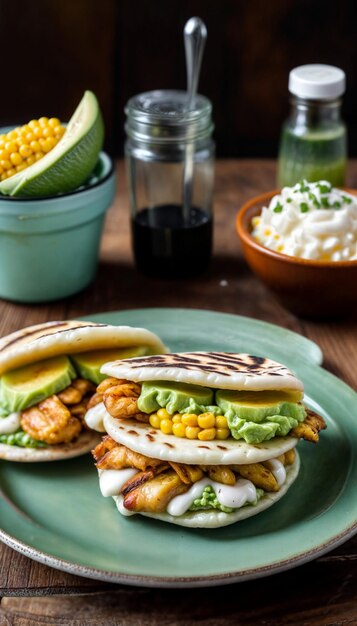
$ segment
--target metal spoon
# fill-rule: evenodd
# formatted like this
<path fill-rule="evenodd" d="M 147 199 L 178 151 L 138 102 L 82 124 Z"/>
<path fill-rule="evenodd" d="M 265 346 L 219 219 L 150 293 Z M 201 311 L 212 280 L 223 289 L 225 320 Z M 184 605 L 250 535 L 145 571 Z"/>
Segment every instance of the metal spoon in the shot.
<path fill-rule="evenodd" d="M 207 36 L 207 30 L 203 21 L 197 17 L 193 17 L 189 19 L 184 28 L 184 40 L 186 60 L 187 82 L 187 111 L 190 111 L 193 107 L 197 91 L 200 71 L 204 48 Z M 185 157 L 183 187 L 183 215 L 185 224 L 189 224 L 191 202 L 192 198 L 192 187 L 194 163 L 194 143 L 190 142 L 186 144 Z"/>

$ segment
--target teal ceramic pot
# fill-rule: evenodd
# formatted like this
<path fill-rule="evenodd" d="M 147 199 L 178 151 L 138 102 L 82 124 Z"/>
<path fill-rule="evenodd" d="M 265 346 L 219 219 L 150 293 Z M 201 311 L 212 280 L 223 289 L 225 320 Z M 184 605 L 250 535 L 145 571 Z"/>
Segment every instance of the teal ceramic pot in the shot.
<path fill-rule="evenodd" d="M 83 289 L 92 281 L 97 267 L 100 241 L 103 228 L 105 213 L 112 203 L 115 191 L 115 176 L 112 162 L 109 156 L 102 151 L 93 176 L 86 186 L 80 188 L 74 192 L 55 197 L 32 199 L 0 197 L 0 298 L 27 303 L 48 302 L 69 296 Z"/>

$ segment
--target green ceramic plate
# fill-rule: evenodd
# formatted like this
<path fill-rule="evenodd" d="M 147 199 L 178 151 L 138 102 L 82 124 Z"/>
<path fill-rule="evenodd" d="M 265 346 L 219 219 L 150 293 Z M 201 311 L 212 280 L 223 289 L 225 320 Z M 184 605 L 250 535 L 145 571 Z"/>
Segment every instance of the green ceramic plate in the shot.
<path fill-rule="evenodd" d="M 141 517 L 123 518 L 117 511 L 113 501 L 100 496 L 97 474 L 89 457 L 47 464 L 29 465 L 1 462 L 0 486 L 4 497 L 0 501 L 0 538 L 13 548 L 36 560 L 68 572 L 98 579 L 135 585 L 156 586 L 207 586 L 254 578 L 287 569 L 308 561 L 340 544 L 354 534 L 357 524 L 357 502 L 355 496 L 357 476 L 357 395 L 348 386 L 315 364 L 322 356 L 317 347 L 298 336 L 276 327 L 244 318 L 202 311 L 169 309 L 153 309 L 98 315 L 96 321 L 144 325 L 159 333 L 172 350 L 216 349 L 249 351 L 277 358 L 293 368 L 305 384 L 309 405 L 323 414 L 329 425 L 317 446 L 303 442 L 299 444 L 302 467 L 298 478 L 285 497 L 270 509 L 253 518 L 217 530 L 191 530 Z"/>

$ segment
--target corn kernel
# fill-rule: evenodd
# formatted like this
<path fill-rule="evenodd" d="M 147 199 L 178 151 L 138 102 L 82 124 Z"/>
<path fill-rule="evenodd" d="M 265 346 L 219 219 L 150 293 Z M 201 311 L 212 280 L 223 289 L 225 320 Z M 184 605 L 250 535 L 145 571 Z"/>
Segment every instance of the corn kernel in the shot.
<path fill-rule="evenodd" d="M 44 152 L 40 151 L 39 151 L 35 153 L 35 159 L 36 161 L 40 160 L 44 155 Z"/>
<path fill-rule="evenodd" d="M 12 140 L 16 139 L 17 137 L 17 132 L 14 130 L 13 130 L 7 133 L 7 139 L 11 141 Z"/>
<path fill-rule="evenodd" d="M 170 417 L 170 415 L 165 408 L 162 408 L 157 411 L 157 415 L 158 415 L 160 419 L 169 419 Z"/>
<path fill-rule="evenodd" d="M 0 151 L 0 160 L 9 160 L 10 155 L 7 150 L 3 149 L 1 150 Z"/>
<path fill-rule="evenodd" d="M 172 420 L 174 424 L 182 423 L 181 422 L 182 417 L 180 413 L 177 413 L 173 415 Z"/>
<path fill-rule="evenodd" d="M 42 138 L 43 128 L 41 126 L 37 126 L 33 129 L 33 133 L 36 139 L 41 138 Z"/>
<path fill-rule="evenodd" d="M 41 146 L 43 151 L 46 153 L 50 152 L 53 147 L 53 143 L 51 141 L 52 138 L 47 138 L 44 142 L 42 146 Z"/>
<path fill-rule="evenodd" d="M 28 167 L 27 164 L 28 163 L 23 162 L 22 163 L 16 166 L 16 171 L 18 172 L 22 171 Z"/>
<path fill-rule="evenodd" d="M 202 441 L 206 441 L 215 439 L 216 435 L 216 428 L 205 428 L 198 433 L 198 439 Z"/>
<path fill-rule="evenodd" d="M 0 165 L 0 175 L 3 174 L 4 170 Z"/>
<path fill-rule="evenodd" d="M 32 156 L 27 157 L 26 161 L 28 166 L 32 165 L 36 160 L 34 155 L 30 155 Z"/>
<path fill-rule="evenodd" d="M 0 177 L 1 181 L 5 180 L 7 177 L 7 176 L 6 172 L 3 172 Z"/>
<path fill-rule="evenodd" d="M 211 428 L 215 426 L 215 416 L 211 413 L 204 413 L 198 416 L 198 425 L 202 428 Z"/>
<path fill-rule="evenodd" d="M 150 415 L 149 421 L 150 425 L 154 428 L 160 428 L 160 419 L 156 413 L 154 413 Z"/>
<path fill-rule="evenodd" d="M 0 162 L 0 166 L 3 167 L 4 170 L 8 170 L 11 169 L 12 166 L 10 161 L 7 159 L 1 159 Z"/>
<path fill-rule="evenodd" d="M 220 416 L 216 416 L 216 424 L 215 424 L 217 428 L 227 428 L 227 426 L 228 426 L 226 417 L 219 415 Z"/>
<path fill-rule="evenodd" d="M 186 426 L 195 427 L 196 427 L 198 423 L 198 420 L 197 415 L 193 414 L 187 414 L 187 413 L 182 415 L 182 424 L 183 422 Z"/>
<path fill-rule="evenodd" d="M 56 135 L 57 136 L 61 137 L 64 133 L 65 132 L 65 128 L 60 125 L 54 127 L 54 131 Z"/>
<path fill-rule="evenodd" d="M 216 431 L 216 438 L 222 440 L 227 439 L 230 435 L 230 430 L 227 428 L 217 428 Z"/>
<path fill-rule="evenodd" d="M 48 121 L 48 125 L 53 128 L 54 128 L 60 125 L 60 120 L 57 118 L 50 118 Z"/>
<path fill-rule="evenodd" d="M 28 123 L 28 126 L 32 129 L 36 128 L 38 125 L 38 121 L 34 119 L 32 120 Z"/>
<path fill-rule="evenodd" d="M 15 168 L 11 168 L 7 170 L 7 177 L 9 178 L 15 174 L 16 174 L 16 170 Z"/>
<path fill-rule="evenodd" d="M 16 151 L 17 151 L 17 144 L 13 141 L 9 141 L 5 143 L 5 148 L 9 153 L 10 154 Z"/>
<path fill-rule="evenodd" d="M 19 151 L 20 155 L 24 158 L 31 156 L 32 152 L 32 150 L 30 146 L 26 145 L 21 145 L 19 149 Z"/>
<path fill-rule="evenodd" d="M 172 431 L 175 436 L 180 437 L 182 438 L 186 436 L 186 427 L 184 424 L 180 423 L 173 423 Z"/>
<path fill-rule="evenodd" d="M 27 124 L 26 124 L 22 126 L 20 130 L 20 134 L 21 136 L 25 136 L 27 133 L 31 132 L 31 129 L 29 125 Z"/>
<path fill-rule="evenodd" d="M 41 127 L 43 127 L 47 126 L 48 122 L 49 121 L 47 117 L 42 117 L 40 118 L 39 118 L 38 122 Z"/>
<path fill-rule="evenodd" d="M 171 420 L 172 419 L 162 419 L 160 423 L 160 427 L 161 431 L 165 434 L 172 434 L 173 424 Z"/>
<path fill-rule="evenodd" d="M 198 427 L 190 426 L 186 426 L 185 434 L 187 439 L 197 439 L 198 436 L 200 432 L 200 428 Z"/>
<path fill-rule="evenodd" d="M 40 150 L 40 145 L 38 141 L 36 140 L 34 140 L 30 142 L 30 146 L 33 152 L 39 152 Z"/>
<path fill-rule="evenodd" d="M 43 130 L 43 136 L 44 138 L 53 137 L 54 135 L 54 130 L 50 127 L 45 127 Z"/>
<path fill-rule="evenodd" d="M 10 161 L 11 161 L 13 165 L 17 166 L 21 164 L 23 160 L 19 152 L 13 152 L 10 156 Z"/>

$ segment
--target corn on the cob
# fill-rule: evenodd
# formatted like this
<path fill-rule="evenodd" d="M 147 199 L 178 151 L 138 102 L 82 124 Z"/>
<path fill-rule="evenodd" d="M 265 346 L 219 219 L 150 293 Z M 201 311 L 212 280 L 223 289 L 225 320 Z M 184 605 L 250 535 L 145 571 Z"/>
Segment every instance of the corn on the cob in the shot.
<path fill-rule="evenodd" d="M 0 180 L 4 180 L 27 168 L 37 161 L 41 159 L 44 155 L 52 150 L 62 137 L 66 129 L 61 124 L 59 119 L 53 118 L 42 117 L 38 120 L 32 120 L 27 124 L 0 135 Z"/>
<path fill-rule="evenodd" d="M 174 415 L 170 415 L 166 409 L 160 409 L 155 413 L 151 414 L 149 420 L 152 427 L 160 430 L 166 434 L 172 434 L 178 437 L 192 439 L 198 439 L 202 441 L 206 441 L 216 439 L 227 439 L 230 435 L 230 431 L 228 427 L 227 420 L 223 415 L 216 416 L 212 413 L 204 413 L 200 415 L 175 413 Z"/>

